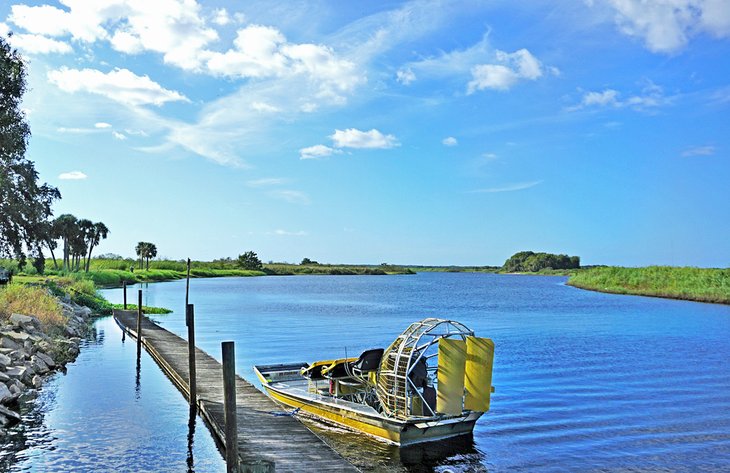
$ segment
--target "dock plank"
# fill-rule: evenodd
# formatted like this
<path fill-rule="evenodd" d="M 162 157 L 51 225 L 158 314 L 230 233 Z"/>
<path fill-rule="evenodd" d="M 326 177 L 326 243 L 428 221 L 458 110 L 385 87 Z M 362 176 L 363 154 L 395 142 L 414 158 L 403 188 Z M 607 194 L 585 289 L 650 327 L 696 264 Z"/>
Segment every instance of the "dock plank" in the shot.
<path fill-rule="evenodd" d="M 359 471 L 325 443 L 293 416 L 274 416 L 270 412 L 282 412 L 281 407 L 243 378 L 236 376 L 236 389 L 238 441 L 238 453 L 243 463 L 254 465 L 261 461 L 274 463 L 277 472 L 323 471 L 354 472 Z M 142 345 L 173 382 L 185 397 L 189 399 L 189 377 L 187 341 L 143 317 L 142 322 Z M 200 413 L 217 437 L 225 448 L 222 365 L 202 349 L 196 348 L 197 405 Z M 136 311 L 114 310 L 114 317 L 118 325 L 130 336 L 136 338 Z"/>

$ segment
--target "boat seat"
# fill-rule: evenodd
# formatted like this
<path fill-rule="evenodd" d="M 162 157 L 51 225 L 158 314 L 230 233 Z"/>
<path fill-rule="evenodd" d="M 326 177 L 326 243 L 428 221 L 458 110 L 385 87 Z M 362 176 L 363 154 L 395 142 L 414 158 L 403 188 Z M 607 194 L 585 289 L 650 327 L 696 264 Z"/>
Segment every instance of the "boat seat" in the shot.
<path fill-rule="evenodd" d="M 356 361 L 349 366 L 352 373 L 358 376 L 362 376 L 364 374 L 378 370 L 384 352 L 384 348 L 378 348 L 374 349 L 365 350 Z"/>

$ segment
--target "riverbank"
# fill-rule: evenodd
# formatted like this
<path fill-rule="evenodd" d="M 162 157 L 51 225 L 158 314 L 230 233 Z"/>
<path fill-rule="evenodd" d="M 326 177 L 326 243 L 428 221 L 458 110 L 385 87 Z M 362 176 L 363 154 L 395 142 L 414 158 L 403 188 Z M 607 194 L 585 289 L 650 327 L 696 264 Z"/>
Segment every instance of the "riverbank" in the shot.
<path fill-rule="evenodd" d="M 13 284 L 0 291 L 0 437 L 5 437 L 9 428 L 22 421 L 19 411 L 21 397 L 34 395 L 44 382 L 45 377 L 56 371 L 63 371 L 67 363 L 78 357 L 81 340 L 89 334 L 91 329 L 92 309 L 75 303 L 70 296 L 56 297 L 46 287 L 35 287 Z"/>
<path fill-rule="evenodd" d="M 609 293 L 658 297 L 713 303 L 730 304 L 730 269 L 722 269 L 683 267 L 652 266 L 640 268 L 610 267 L 597 267 L 578 271 L 570 277 L 567 284 L 577 288 Z"/>

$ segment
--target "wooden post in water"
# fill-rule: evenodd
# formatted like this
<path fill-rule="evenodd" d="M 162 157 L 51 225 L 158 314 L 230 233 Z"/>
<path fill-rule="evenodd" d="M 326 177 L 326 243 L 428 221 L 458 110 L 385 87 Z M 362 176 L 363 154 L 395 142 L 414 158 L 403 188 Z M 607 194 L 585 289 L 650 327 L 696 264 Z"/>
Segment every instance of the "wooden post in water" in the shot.
<path fill-rule="evenodd" d="M 237 434 L 236 411 L 235 364 L 235 352 L 234 341 L 221 342 L 222 350 L 222 361 L 224 397 L 225 438 L 227 473 L 238 473 L 238 447 Z"/>
<path fill-rule="evenodd" d="M 123 309 L 126 310 L 127 310 L 127 284 L 125 279 L 123 282 Z"/>
<path fill-rule="evenodd" d="M 186 326 L 189 326 L 189 322 L 187 308 L 189 304 L 189 294 L 190 272 L 190 267 L 191 263 L 189 257 L 187 260 L 187 267 L 186 288 L 185 298 L 186 316 Z"/>
<path fill-rule="evenodd" d="M 140 288 L 138 291 L 138 299 L 137 322 L 136 328 L 137 334 L 137 345 L 138 355 L 141 351 L 141 340 L 142 336 L 141 331 L 142 307 L 142 291 Z"/>
<path fill-rule="evenodd" d="M 186 316 L 188 331 L 188 344 L 189 366 L 189 398 L 191 410 L 196 410 L 197 404 L 196 368 L 195 357 L 195 343 L 194 320 L 194 305 L 190 304 L 186 304 Z"/>

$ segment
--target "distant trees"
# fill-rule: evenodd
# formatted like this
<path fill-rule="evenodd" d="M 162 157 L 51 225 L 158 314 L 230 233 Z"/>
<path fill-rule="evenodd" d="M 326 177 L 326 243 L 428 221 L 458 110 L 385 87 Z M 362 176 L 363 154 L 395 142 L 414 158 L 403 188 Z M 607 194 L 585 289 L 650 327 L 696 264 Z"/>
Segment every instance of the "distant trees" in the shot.
<path fill-rule="evenodd" d="M 60 198 L 60 192 L 55 187 L 38 183 L 38 174 L 32 161 L 26 159 L 25 154 L 30 134 L 30 130 L 21 107 L 22 96 L 26 89 L 24 62 L 19 54 L 11 48 L 6 39 L 0 36 L 0 256 L 15 256 L 19 261 L 19 267 L 24 266 L 26 261 L 25 250 L 37 258 L 42 258 L 42 246 L 44 242 L 45 221 L 52 215 L 51 206 L 53 201 Z"/>
<path fill-rule="evenodd" d="M 95 222 L 91 227 L 87 235 L 88 253 L 86 261 L 86 272 L 89 271 L 91 256 L 94 247 L 98 246 L 101 240 L 107 238 L 110 232 L 108 228 L 104 223 L 100 222 Z"/>
<path fill-rule="evenodd" d="M 504 263 L 503 270 L 507 272 L 537 272 L 543 269 L 575 269 L 580 268 L 580 258 L 577 256 L 568 256 L 563 254 L 535 253 L 531 251 L 523 251 L 517 253 L 512 256 Z"/>
<path fill-rule="evenodd" d="M 319 265 L 319 263 L 318 262 L 305 257 L 301 262 L 300 265 Z"/>
<path fill-rule="evenodd" d="M 243 269 L 252 270 L 256 270 L 261 271 L 263 268 L 262 262 L 258 257 L 256 253 L 252 251 L 248 251 L 238 256 L 237 261 L 237 266 Z"/>
<path fill-rule="evenodd" d="M 149 260 L 157 256 L 157 249 L 155 244 L 148 242 L 138 242 L 135 248 L 135 252 L 140 260 L 140 267 L 142 260 L 146 260 L 146 270 L 149 270 Z"/>

